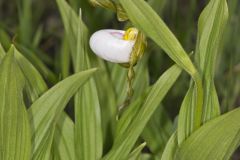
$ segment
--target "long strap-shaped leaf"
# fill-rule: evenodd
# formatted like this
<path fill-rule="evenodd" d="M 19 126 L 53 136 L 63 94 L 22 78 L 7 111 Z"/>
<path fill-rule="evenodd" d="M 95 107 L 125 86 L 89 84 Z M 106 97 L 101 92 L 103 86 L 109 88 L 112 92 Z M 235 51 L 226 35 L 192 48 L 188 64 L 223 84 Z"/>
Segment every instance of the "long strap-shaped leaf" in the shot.
<path fill-rule="evenodd" d="M 142 30 L 145 34 L 155 41 L 177 64 L 191 75 L 194 82 L 192 91 L 191 92 L 191 96 L 192 102 L 190 107 L 189 105 L 189 110 L 191 110 L 191 117 L 190 126 L 191 126 L 189 131 L 190 133 L 199 128 L 201 124 L 202 112 L 203 96 L 202 79 L 199 72 L 197 70 L 183 48 L 179 42 L 163 21 L 151 7 L 143 0 L 119 0 L 123 7 L 126 11 L 130 19 L 133 23 L 137 27 Z"/>
<path fill-rule="evenodd" d="M 75 128 L 75 142 L 77 158 L 82 159 L 94 160 L 102 158 L 102 147 L 103 149 L 102 140 L 101 115 L 100 106 L 99 101 L 98 94 L 94 78 L 93 78 L 83 86 L 76 95 L 75 98 L 75 119 L 76 123 Z M 91 67 L 89 59 L 88 50 L 88 33 L 83 22 L 80 14 L 78 20 L 76 23 L 78 27 L 77 36 L 77 41 L 76 64 L 74 67 L 76 72 L 84 70 Z"/>
<path fill-rule="evenodd" d="M 53 148 L 56 154 L 53 158 L 62 159 L 69 159 L 74 160 L 75 158 L 74 141 L 74 125 L 72 121 L 67 115 L 66 113 L 62 113 L 62 115 L 57 123 L 56 132 L 55 130 L 54 139 L 54 144 Z M 36 69 L 24 56 L 13 47 L 16 60 L 25 78 L 25 86 L 29 100 L 33 103 L 41 95 L 47 90 L 47 86 L 39 72 Z M 2 48 L 2 52 L 4 53 L 4 51 Z M 56 155 L 60 155 L 57 158 Z M 0 49 L 1 51 L 1 47 L 0 45 Z"/>
<path fill-rule="evenodd" d="M 202 13 L 199 19 L 198 26 L 198 41 L 196 51 L 196 59 L 202 71 L 204 79 L 203 78 L 204 90 L 204 94 L 203 117 L 203 122 L 207 121 L 214 117 L 218 116 L 220 113 L 220 109 L 216 91 L 214 83 L 214 73 L 217 54 L 219 50 L 222 37 L 223 33 L 228 17 L 228 8 L 226 0 L 211 0 L 205 8 Z"/>
<path fill-rule="evenodd" d="M 31 127 L 34 132 L 32 136 L 33 148 L 33 159 L 48 159 L 44 156 L 49 154 L 48 146 L 51 146 L 54 130 L 55 124 L 67 103 L 74 94 L 88 79 L 97 69 L 89 69 L 91 70 L 81 72 L 72 76 L 67 78 L 59 83 L 49 90 L 44 94 L 36 101 L 32 105 L 28 111 L 30 117 Z"/>
<path fill-rule="evenodd" d="M 101 158 L 103 145 L 102 144 L 102 133 L 100 109 L 99 100 L 96 85 L 93 78 L 83 86 L 78 92 L 75 97 L 75 136 L 76 158 L 79 159 L 93 160 Z M 80 16 L 78 17 L 72 8 L 67 4 L 65 0 L 57 0 L 58 5 L 61 13 L 64 25 L 70 44 L 70 48 L 72 52 L 72 57 L 75 73 L 86 69 L 91 68 L 90 62 L 88 56 L 88 31 Z"/>
<path fill-rule="evenodd" d="M 9 52 L 5 57 L 2 62 L 0 66 L 0 159 L 5 160 L 26 160 L 30 159 L 31 151 L 31 138 L 28 116 L 24 105 L 22 91 L 24 82 L 23 77 L 20 70 L 17 65 L 14 59 L 14 50 L 12 47 Z"/>
<path fill-rule="evenodd" d="M 199 24 L 199 43 L 197 47 L 196 59 L 200 63 L 200 67 L 203 73 L 204 96 L 203 113 L 201 122 L 204 122 L 216 116 L 220 115 L 220 109 L 217 95 L 213 80 L 214 74 L 214 66 L 216 59 L 216 55 L 219 45 L 220 40 L 226 20 L 227 8 L 225 0 L 212 0 L 204 10 L 200 17 Z M 194 103 L 195 99 L 193 98 L 195 95 L 193 85 L 191 84 L 186 96 L 182 104 L 179 116 L 178 127 L 178 143 L 180 144 L 191 134 L 194 129 L 192 122 L 195 119 L 193 114 L 195 109 L 192 107 Z"/>
<path fill-rule="evenodd" d="M 154 112 L 159 105 L 162 100 L 174 83 L 179 76 L 181 72 L 180 68 L 176 66 L 173 66 L 162 75 L 159 79 L 154 85 L 147 96 L 145 101 L 142 106 L 141 106 L 137 112 L 137 113 L 133 112 L 132 111 L 133 115 L 125 116 L 119 120 L 119 125 L 123 126 L 122 127 L 121 133 L 117 135 L 116 139 L 113 146 L 111 150 L 103 159 L 106 160 L 120 160 L 125 159 L 130 152 L 144 128 L 148 121 L 151 117 Z M 137 107 L 134 104 L 133 107 Z M 125 112 L 128 114 L 130 113 Z"/>
<path fill-rule="evenodd" d="M 86 58 L 89 53 L 87 49 L 88 47 L 87 27 L 65 0 L 56 0 L 63 20 L 64 27 L 66 31 L 73 60 L 74 68 L 77 73 L 80 70 L 85 66 L 86 68 Z M 106 147 L 110 146 L 112 142 L 112 138 L 109 138 L 109 135 L 112 135 L 116 121 L 115 119 L 117 110 L 114 90 L 110 81 L 110 77 L 107 69 L 105 63 L 101 59 L 97 59 L 97 61 L 92 62 L 92 60 L 96 60 L 96 57 L 90 56 L 91 65 L 98 65 L 98 67 L 102 69 L 98 72 L 95 79 L 97 87 L 99 102 L 101 105 L 101 115 L 102 129 L 105 145 Z M 90 94 L 94 94 L 90 97 L 96 101 L 96 94 L 94 93 L 96 89 L 94 82 L 91 82 L 92 90 Z M 100 153 L 100 146 L 96 146 Z M 94 156 L 89 151 L 89 156 Z M 87 146 L 94 148 L 92 144 Z M 84 149 L 80 144 L 80 149 Z M 99 122 L 97 117 L 96 121 L 100 124 Z M 82 34 L 81 33 L 85 34 L 79 38 Z M 96 134 L 100 132 L 97 130 Z M 77 112 L 78 115 L 81 112 Z M 96 155 L 100 155 L 98 152 Z M 88 148 L 84 150 L 89 150 Z M 78 143 L 78 140 L 75 141 Z M 80 22 L 80 27 L 79 25 Z M 79 105 L 78 108 L 79 110 Z M 75 131 L 78 132 L 80 131 Z M 78 135 L 80 134 L 75 134 Z"/>
<path fill-rule="evenodd" d="M 196 69 L 188 56 L 183 48 L 179 42 L 160 17 L 157 14 L 144 0 L 119 0 L 133 24 L 140 29 L 148 36 L 156 42 L 177 64 L 185 70 L 191 75 L 193 75 L 197 73 Z"/>

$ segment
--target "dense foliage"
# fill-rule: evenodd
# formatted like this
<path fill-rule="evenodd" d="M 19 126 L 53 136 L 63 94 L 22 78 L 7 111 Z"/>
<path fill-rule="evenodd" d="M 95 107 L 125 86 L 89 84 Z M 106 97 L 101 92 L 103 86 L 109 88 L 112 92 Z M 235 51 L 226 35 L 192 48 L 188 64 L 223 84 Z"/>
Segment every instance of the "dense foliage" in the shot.
<path fill-rule="evenodd" d="M 240 144 L 240 109 L 236 107 L 239 103 L 240 81 L 240 59 L 239 55 L 240 49 L 240 32 L 240 2 L 236 0 L 210 0 L 206 2 L 194 0 L 98 0 L 58 0 L 54 1 L 38 0 L 1 0 L 0 5 L 0 160 L 7 160 L 100 160 L 153 160 L 227 160 L 235 157 L 240 158 L 236 151 Z M 144 55 L 134 67 L 135 76 L 133 86 L 134 94 L 129 105 L 119 111 L 127 96 L 128 79 L 127 78 L 128 68 L 102 60 L 92 53 L 89 47 L 89 38 L 92 33 L 103 28 L 125 29 L 130 27 L 137 27 L 147 38 L 148 44 Z"/>

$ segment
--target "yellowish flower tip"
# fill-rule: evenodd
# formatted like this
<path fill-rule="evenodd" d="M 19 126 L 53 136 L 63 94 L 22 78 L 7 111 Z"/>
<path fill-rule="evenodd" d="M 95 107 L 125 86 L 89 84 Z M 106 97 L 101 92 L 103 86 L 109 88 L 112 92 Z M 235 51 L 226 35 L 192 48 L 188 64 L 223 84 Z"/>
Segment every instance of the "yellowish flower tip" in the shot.
<path fill-rule="evenodd" d="M 138 30 L 135 28 L 131 28 L 127 29 L 123 37 L 123 40 L 136 40 L 138 34 Z"/>

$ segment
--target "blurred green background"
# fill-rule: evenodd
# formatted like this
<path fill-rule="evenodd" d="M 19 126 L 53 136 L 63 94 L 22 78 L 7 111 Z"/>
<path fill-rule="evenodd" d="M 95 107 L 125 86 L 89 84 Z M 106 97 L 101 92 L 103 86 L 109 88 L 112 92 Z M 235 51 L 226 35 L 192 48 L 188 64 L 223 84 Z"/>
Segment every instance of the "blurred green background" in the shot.
<path fill-rule="evenodd" d="M 63 63 L 67 64 L 71 63 L 69 57 L 69 48 L 66 41 L 63 25 L 55 0 L 0 0 L 0 42 L 5 49 L 8 49 L 11 43 L 14 43 L 19 50 L 38 68 L 50 86 L 54 84 L 58 81 L 70 75 L 73 69 L 71 67 L 67 69 L 62 67 Z M 239 97 L 240 85 L 239 79 L 240 65 L 240 4 L 240 0 L 231 0 L 229 3 L 230 18 L 222 40 L 222 44 L 217 63 L 215 81 L 222 109 L 222 113 L 231 110 L 231 106 L 236 106 L 240 105 L 240 95 Z M 196 42 L 197 24 L 198 17 L 201 11 L 208 1 L 204 0 L 199 1 L 195 0 L 148 0 L 148 2 L 154 9 L 164 20 L 189 54 L 194 50 Z M 81 7 L 83 19 L 92 34 L 96 30 L 108 28 L 123 29 L 131 25 L 124 22 L 118 22 L 115 13 L 101 8 L 95 8 L 86 0 L 69 0 L 70 5 L 77 11 Z M 165 69 L 169 67 L 173 62 L 167 57 L 159 47 L 150 40 L 148 40 L 148 46 L 146 54 L 149 69 L 150 83 L 155 82 Z M 163 103 L 173 119 L 177 114 L 179 110 L 180 104 L 187 90 L 189 83 L 189 78 L 186 74 L 182 74 L 180 79 L 175 85 Z"/>

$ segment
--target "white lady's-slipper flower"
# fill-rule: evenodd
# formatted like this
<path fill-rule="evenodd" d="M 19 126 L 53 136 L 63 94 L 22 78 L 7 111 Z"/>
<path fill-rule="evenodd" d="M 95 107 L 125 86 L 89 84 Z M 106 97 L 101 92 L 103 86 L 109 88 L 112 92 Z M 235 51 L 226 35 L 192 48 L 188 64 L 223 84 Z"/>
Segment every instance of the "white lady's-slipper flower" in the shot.
<path fill-rule="evenodd" d="M 90 46 L 93 52 L 100 57 L 108 61 L 115 63 L 129 63 L 130 61 L 131 55 L 133 51 L 138 34 L 138 30 L 134 28 L 131 28 L 126 31 L 109 29 L 100 30 L 96 32 L 91 36 L 90 41 Z"/>

